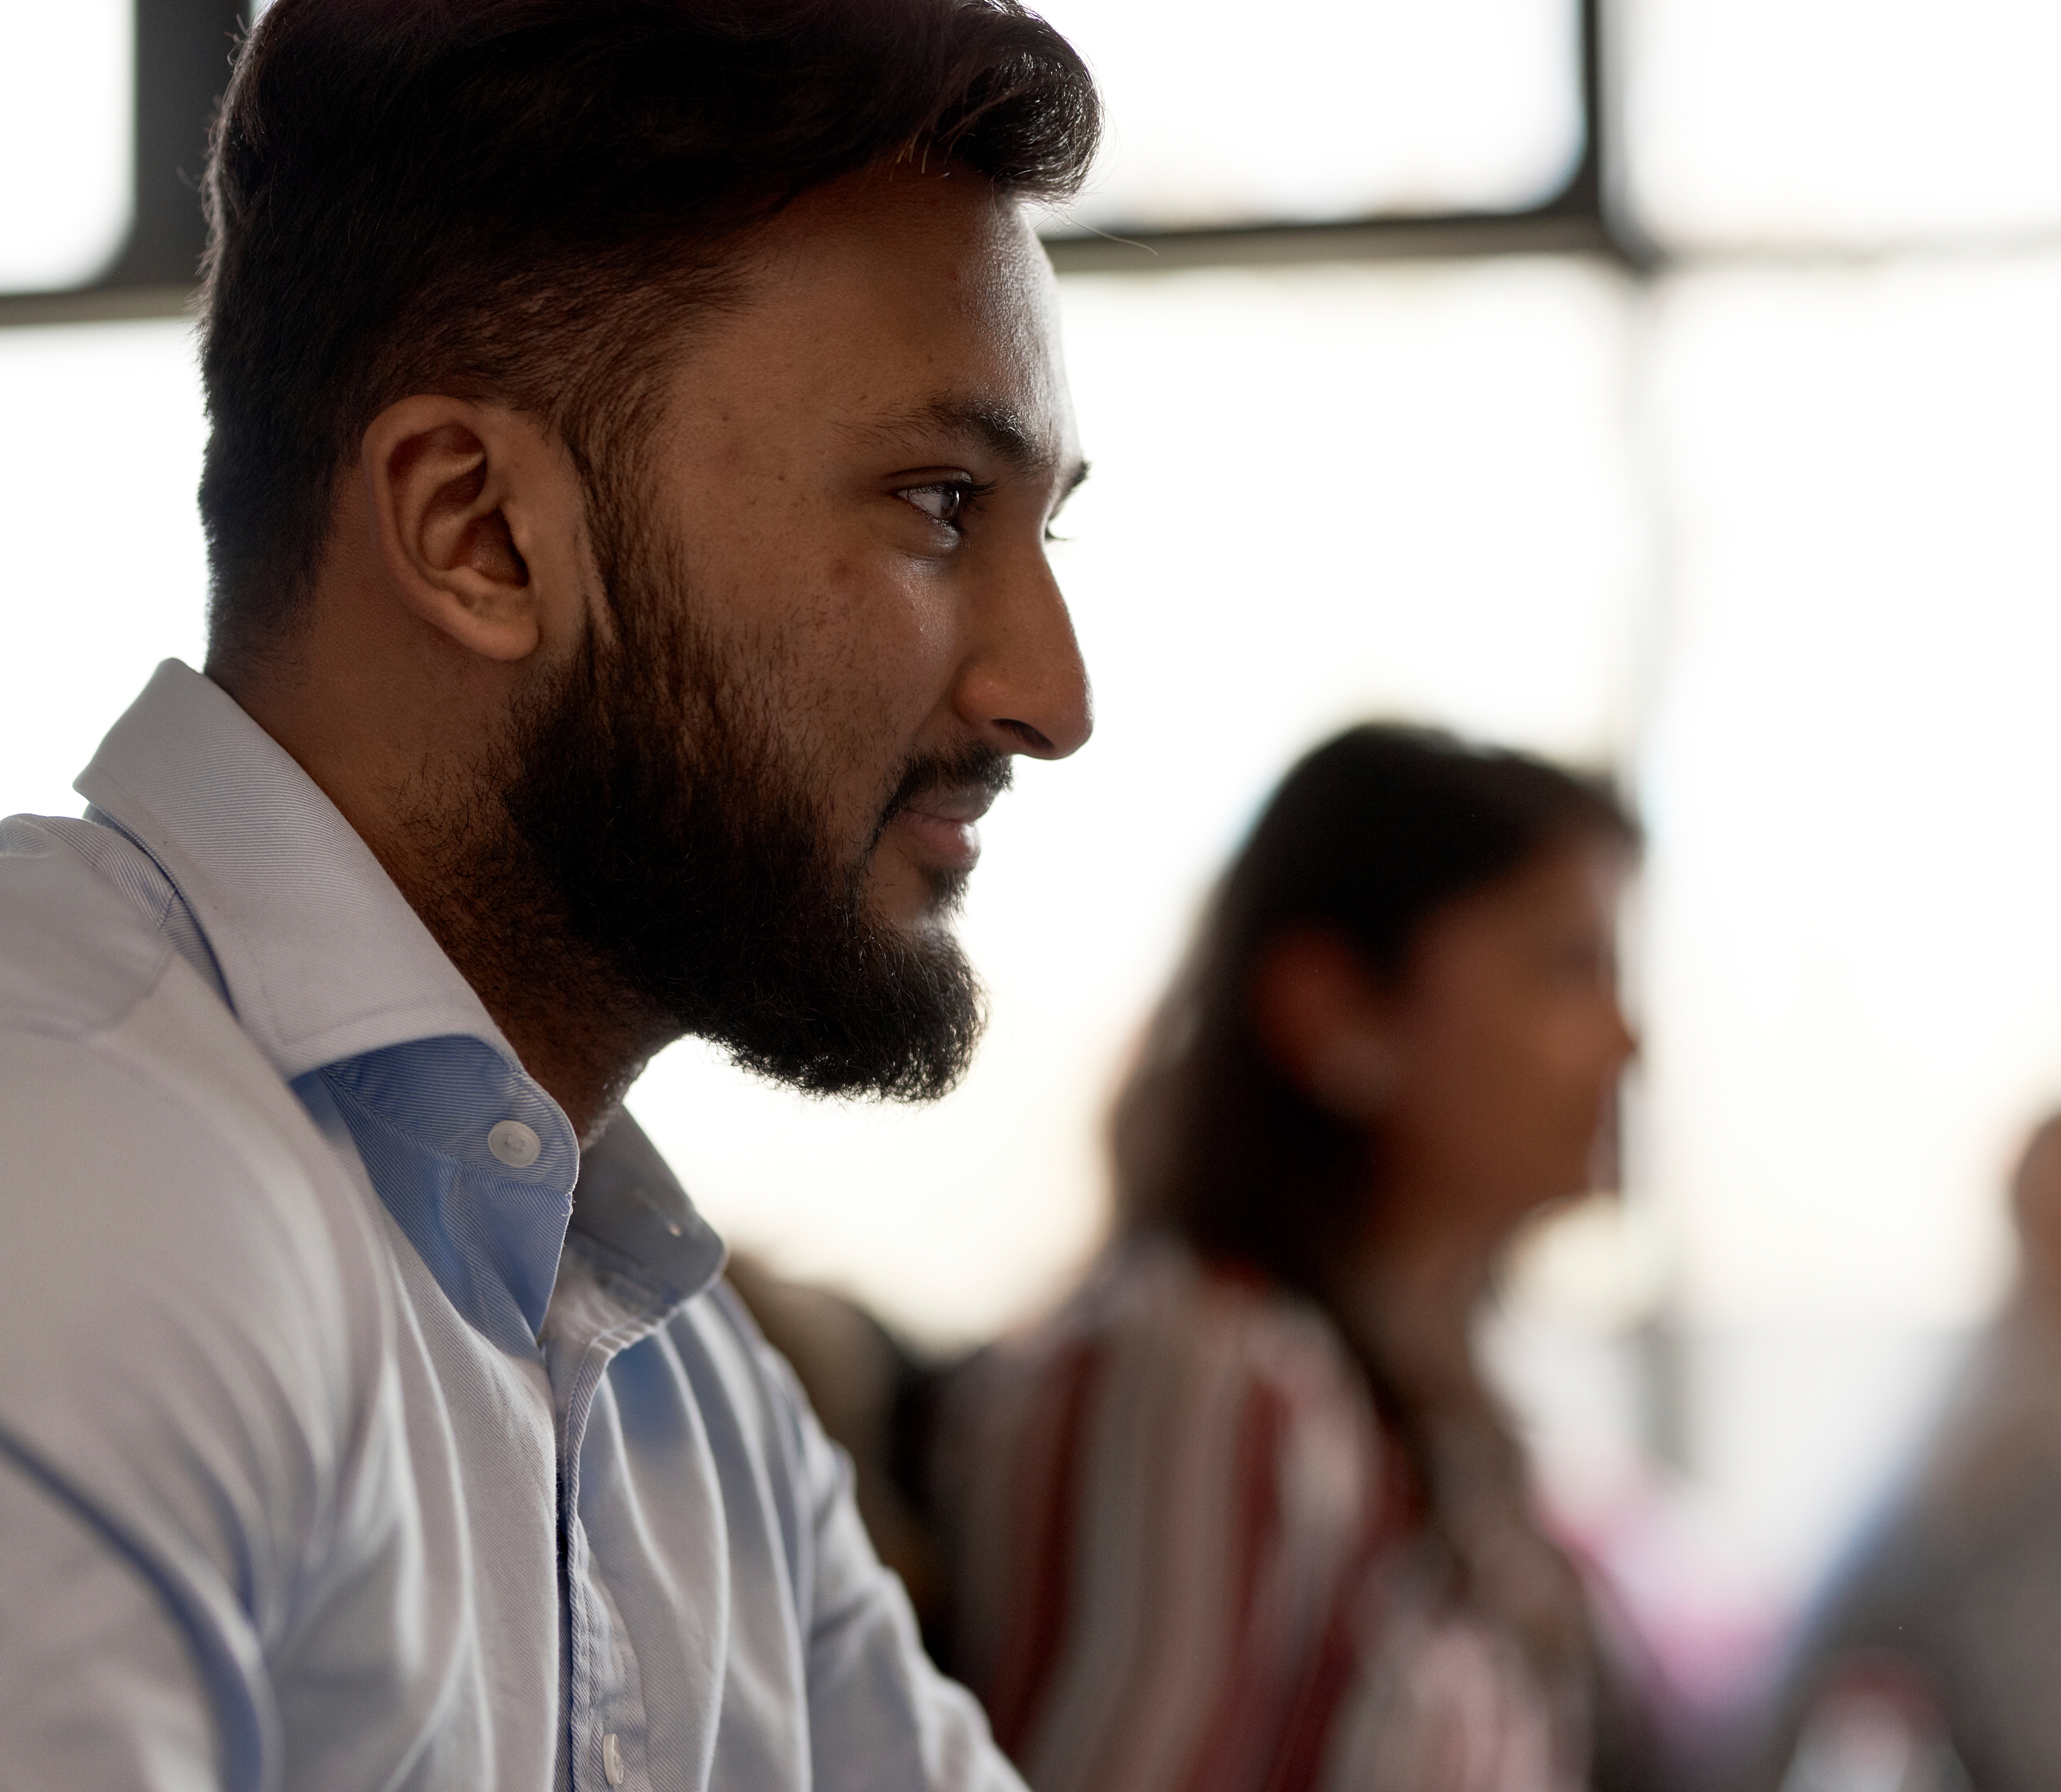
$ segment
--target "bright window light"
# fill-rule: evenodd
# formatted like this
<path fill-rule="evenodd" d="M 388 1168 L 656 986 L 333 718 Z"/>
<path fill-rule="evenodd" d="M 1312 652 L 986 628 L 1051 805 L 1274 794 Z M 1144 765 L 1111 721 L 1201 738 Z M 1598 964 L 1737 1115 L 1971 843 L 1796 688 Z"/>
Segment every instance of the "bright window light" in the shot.
<path fill-rule="evenodd" d="M 2045 0 L 1627 0 L 1625 24 L 1630 192 L 1647 227 L 1662 241 L 1682 246 L 1813 243 L 1869 246 L 1915 240 L 2055 230 L 2061 221 L 2061 10 Z"/>
<path fill-rule="evenodd" d="M 2061 754 L 2053 679 L 2061 661 L 2061 548 L 2051 524 L 2061 474 L 2061 256 L 1822 271 L 1743 271 L 1681 276 L 1667 290 L 1657 339 L 1656 406 L 1675 526 L 1670 654 L 1645 764 L 1655 844 L 1648 998 L 1655 1185 L 1683 1227 L 1680 1294 L 1686 1313 L 1712 1322 L 1971 1323 L 1987 1310 L 2009 1262 L 1997 1194 L 2019 1138 L 2061 1089 L 2061 830 L 2052 822 Z"/>
<path fill-rule="evenodd" d="M 158 660 L 173 654 L 201 663 L 206 586 L 204 544 L 194 501 L 206 429 L 190 326 L 178 321 L 0 330 L 0 539 L 7 544 L 6 578 L 0 585 L 0 659 L 10 668 L 5 702 L 0 702 L 0 813 L 78 814 L 83 806 L 70 784 Z"/>
<path fill-rule="evenodd" d="M 60 290 L 89 283 L 118 255 L 128 236 L 133 214 L 133 0 L 64 0 L 64 4 L 10 4 L 0 8 L 0 292 Z"/>
<path fill-rule="evenodd" d="M 1068 214 L 1071 224 L 1102 228 L 1187 226 L 1347 218 L 1379 213 L 1518 209 L 1541 201 L 1563 185 L 1583 147 L 1577 10 L 1570 0 L 1322 0 L 1284 19 L 1264 18 L 1243 0 L 1054 0 L 1037 8 L 1087 56 L 1104 88 L 1110 137 L 1091 188 Z"/>

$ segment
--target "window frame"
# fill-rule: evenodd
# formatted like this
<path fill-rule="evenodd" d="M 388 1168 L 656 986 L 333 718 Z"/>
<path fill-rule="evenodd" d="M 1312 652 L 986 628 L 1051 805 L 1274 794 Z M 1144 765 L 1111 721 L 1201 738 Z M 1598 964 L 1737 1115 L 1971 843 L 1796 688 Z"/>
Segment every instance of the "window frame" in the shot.
<path fill-rule="evenodd" d="M 1376 215 L 1330 222 L 1130 231 L 1121 237 L 1051 234 L 1045 243 L 1059 273 L 1150 273 L 1201 266 L 1543 253 L 1601 254 L 1639 271 L 1658 258 L 1612 198 L 1615 145 L 1604 51 L 1603 0 L 1577 0 L 1582 151 L 1559 191 L 1523 210 Z M 206 235 L 199 187 L 210 123 L 221 101 L 235 45 L 249 24 L 242 0 L 134 0 L 134 218 L 127 242 L 111 266 L 95 280 L 77 289 L 0 294 L 0 326 L 183 315 L 192 309 Z"/>

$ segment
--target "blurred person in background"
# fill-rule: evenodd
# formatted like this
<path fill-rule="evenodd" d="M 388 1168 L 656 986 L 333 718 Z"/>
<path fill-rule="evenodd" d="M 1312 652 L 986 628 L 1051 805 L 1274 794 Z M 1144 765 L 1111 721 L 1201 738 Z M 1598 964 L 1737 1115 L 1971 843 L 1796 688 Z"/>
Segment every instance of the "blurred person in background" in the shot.
<path fill-rule="evenodd" d="M 1120 1234 L 1087 1282 L 1051 1319 L 974 1358 L 946 1395 L 934 1460 L 953 1596 L 951 1658 L 1037 1792 L 1379 1787 L 1403 1792 L 1551 1792 L 1638 1781 L 1640 1725 L 1616 1694 L 1582 1582 L 1534 1515 L 1523 1452 L 1475 1363 L 1470 1329 L 1503 1243 L 1529 1214 L 1592 1186 L 1621 1070 L 1634 1049 L 1615 985 L 1616 906 L 1635 854 L 1635 826 L 1604 788 L 1534 758 L 1405 727 L 1361 726 L 1314 751 L 1287 775 L 1231 870 L 1118 1105 L 1115 1127 Z"/>
<path fill-rule="evenodd" d="M 1950 1792 L 1971 1784 L 1983 1792 L 2051 1792 L 2061 1780 L 2061 1114 L 2037 1130 L 2017 1166 L 2012 1192 L 2022 1265 L 2013 1296 L 1979 1347 L 1918 1462 L 1832 1582 L 1792 1667 L 1775 1762 L 1759 1783 L 1790 1792 Z"/>

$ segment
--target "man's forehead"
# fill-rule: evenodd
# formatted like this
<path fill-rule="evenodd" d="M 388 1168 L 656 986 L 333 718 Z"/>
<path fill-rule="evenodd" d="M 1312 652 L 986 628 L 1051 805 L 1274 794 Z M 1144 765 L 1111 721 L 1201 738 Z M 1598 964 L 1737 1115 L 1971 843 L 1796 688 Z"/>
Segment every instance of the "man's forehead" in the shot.
<path fill-rule="evenodd" d="M 922 282 L 945 273 L 964 302 L 978 302 L 981 294 L 1022 296 L 1027 289 L 1050 283 L 1050 267 L 1022 203 L 976 174 L 950 167 L 923 173 L 913 168 L 862 170 L 808 190 L 747 234 L 742 242 L 748 262 L 777 280 L 784 276 L 805 283 L 823 279 L 892 286 L 909 277 Z"/>
<path fill-rule="evenodd" d="M 869 354 L 921 357 L 942 376 L 937 382 L 966 388 L 988 383 L 982 365 L 998 362 L 1001 378 L 1050 378 L 1060 360 L 1055 286 L 1049 261 L 1018 202 L 978 178 L 911 175 L 895 182 L 858 176 L 805 194 L 761 230 L 747 258 L 757 295 L 772 312 L 806 324 L 822 344 L 865 338 Z"/>
<path fill-rule="evenodd" d="M 1066 383 L 1050 266 L 1015 206 L 979 182 L 912 177 L 904 182 L 858 182 L 849 206 L 829 204 L 835 186 L 804 197 L 767 227 L 745 262 L 742 286 L 689 358 L 713 357 L 758 397 L 867 443 L 908 442 L 918 460 L 938 458 L 940 442 L 961 443 L 1017 473 L 1069 475 L 1079 454 Z"/>

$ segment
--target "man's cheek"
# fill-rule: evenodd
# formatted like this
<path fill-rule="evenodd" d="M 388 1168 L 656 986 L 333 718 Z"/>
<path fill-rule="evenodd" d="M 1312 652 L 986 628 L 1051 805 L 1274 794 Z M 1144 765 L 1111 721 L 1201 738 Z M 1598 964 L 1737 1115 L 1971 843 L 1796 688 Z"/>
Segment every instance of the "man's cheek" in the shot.
<path fill-rule="evenodd" d="M 851 765 L 864 768 L 866 776 L 886 780 L 889 794 L 911 755 L 925 745 L 926 724 L 935 715 L 949 692 L 949 678 L 903 658 L 854 667 L 842 693 L 849 722 L 846 739 Z"/>

